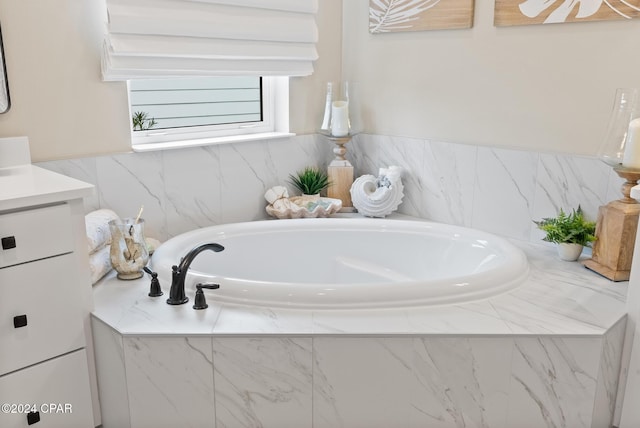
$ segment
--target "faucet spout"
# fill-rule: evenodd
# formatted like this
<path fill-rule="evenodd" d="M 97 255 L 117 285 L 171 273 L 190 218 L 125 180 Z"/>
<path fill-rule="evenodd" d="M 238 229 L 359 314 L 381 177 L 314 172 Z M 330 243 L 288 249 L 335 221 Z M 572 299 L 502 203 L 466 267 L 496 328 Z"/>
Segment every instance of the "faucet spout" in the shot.
<path fill-rule="evenodd" d="M 189 251 L 181 260 L 178 266 L 172 266 L 172 281 L 169 296 L 167 303 L 171 305 L 178 305 L 186 303 L 189 300 L 185 293 L 185 282 L 188 270 L 191 264 L 197 255 L 206 250 L 210 250 L 215 252 L 219 252 L 225 250 L 222 245 L 215 243 L 207 243 L 196 247 Z"/>

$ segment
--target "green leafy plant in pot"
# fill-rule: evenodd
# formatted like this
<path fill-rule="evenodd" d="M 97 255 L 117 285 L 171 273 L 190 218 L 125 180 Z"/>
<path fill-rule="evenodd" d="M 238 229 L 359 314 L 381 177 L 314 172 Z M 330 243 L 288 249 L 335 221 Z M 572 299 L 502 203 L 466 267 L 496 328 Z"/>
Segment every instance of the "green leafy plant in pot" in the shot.
<path fill-rule="evenodd" d="M 329 186 L 331 185 L 327 173 L 316 167 L 305 167 L 302 171 L 298 171 L 295 175 L 291 174 L 289 182 L 304 195 L 318 195 Z"/>
<path fill-rule="evenodd" d="M 596 240 L 595 233 L 596 223 L 585 219 L 584 214 L 580 206 L 569 214 L 565 213 L 561 208 L 558 216 L 551 218 L 544 218 L 540 221 L 534 221 L 538 228 L 547 234 L 542 240 L 558 244 L 558 253 L 561 260 L 574 261 L 578 259 L 582 251 L 584 246 L 589 246 L 591 242 Z"/>

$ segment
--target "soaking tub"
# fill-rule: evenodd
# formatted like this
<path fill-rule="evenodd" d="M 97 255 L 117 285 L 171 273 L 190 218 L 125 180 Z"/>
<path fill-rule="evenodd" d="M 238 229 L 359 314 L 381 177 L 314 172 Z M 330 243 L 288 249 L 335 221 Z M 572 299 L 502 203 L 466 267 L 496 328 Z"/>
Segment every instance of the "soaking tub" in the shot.
<path fill-rule="evenodd" d="M 193 295 L 196 283 L 213 282 L 221 285 L 214 295 L 217 301 L 261 306 L 321 309 L 405 307 L 461 302 L 489 297 L 518 287 L 528 275 L 529 267 L 524 253 L 508 241 L 488 233 L 461 227 L 422 221 L 370 219 L 300 219 L 281 221 L 262 221 L 215 226 L 200 229 L 172 238 L 158 248 L 152 258 L 152 267 L 164 284 L 171 284 L 171 266 L 176 264 L 193 248 L 205 243 L 215 242 L 225 246 L 224 251 L 216 253 L 208 251 L 199 254 L 192 263 L 185 282 L 187 295 Z"/>

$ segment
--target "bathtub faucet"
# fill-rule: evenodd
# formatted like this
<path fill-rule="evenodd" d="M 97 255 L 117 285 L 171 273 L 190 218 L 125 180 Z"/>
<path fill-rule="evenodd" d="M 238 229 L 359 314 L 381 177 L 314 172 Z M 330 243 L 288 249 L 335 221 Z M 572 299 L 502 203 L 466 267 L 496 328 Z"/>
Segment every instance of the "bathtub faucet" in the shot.
<path fill-rule="evenodd" d="M 194 248 L 187 253 L 181 260 L 179 266 L 174 265 L 172 268 L 172 281 L 169 296 L 167 303 L 171 305 L 178 305 L 186 303 L 189 299 L 185 294 L 185 281 L 188 269 L 195 258 L 198 254 L 206 250 L 210 250 L 215 252 L 219 252 L 225 250 L 222 245 L 215 243 L 207 243 Z"/>

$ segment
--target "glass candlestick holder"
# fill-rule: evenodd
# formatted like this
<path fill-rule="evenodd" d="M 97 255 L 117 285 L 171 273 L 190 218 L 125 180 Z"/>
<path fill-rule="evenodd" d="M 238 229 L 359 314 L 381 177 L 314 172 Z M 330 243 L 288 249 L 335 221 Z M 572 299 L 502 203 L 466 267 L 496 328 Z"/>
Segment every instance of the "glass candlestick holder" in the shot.
<path fill-rule="evenodd" d="M 359 126 L 359 118 L 357 102 L 357 98 L 355 95 L 355 87 L 353 83 L 348 81 L 342 82 L 327 82 L 324 103 L 324 111 L 320 127 L 320 133 L 327 136 L 340 138 L 355 135 Z"/>
<path fill-rule="evenodd" d="M 618 88 L 616 91 L 614 102 L 609 118 L 607 127 L 598 152 L 598 157 L 603 161 L 613 167 L 617 167 L 622 166 L 625 161 L 625 151 L 629 152 L 628 142 L 629 132 L 629 127 L 632 119 L 640 114 L 640 91 L 636 88 Z M 627 153 L 627 158 L 632 154 Z"/>
<path fill-rule="evenodd" d="M 613 281 L 625 281 L 629 279 L 640 212 L 640 204 L 630 196 L 630 189 L 640 181 L 640 121 L 639 90 L 634 88 L 618 88 L 609 120 L 607 129 L 598 154 L 601 160 L 613 167 L 617 175 L 626 180 L 621 189 L 623 197 L 599 207 L 595 233 L 596 239 L 592 247 L 592 257 L 582 263 L 588 268 Z"/>
<path fill-rule="evenodd" d="M 358 131 L 360 126 L 360 117 L 355 88 L 353 82 L 345 81 L 341 82 L 327 82 L 324 103 L 324 112 L 320 127 L 320 134 L 324 136 L 333 144 L 333 151 L 335 157 L 328 166 L 328 174 L 331 184 L 326 191 L 328 197 L 342 200 L 342 212 L 348 212 L 353 211 L 350 189 L 354 179 L 354 169 L 347 157 L 347 150 L 346 145 Z"/>

